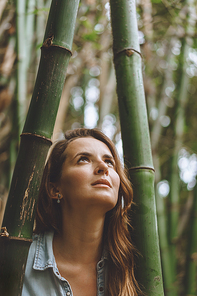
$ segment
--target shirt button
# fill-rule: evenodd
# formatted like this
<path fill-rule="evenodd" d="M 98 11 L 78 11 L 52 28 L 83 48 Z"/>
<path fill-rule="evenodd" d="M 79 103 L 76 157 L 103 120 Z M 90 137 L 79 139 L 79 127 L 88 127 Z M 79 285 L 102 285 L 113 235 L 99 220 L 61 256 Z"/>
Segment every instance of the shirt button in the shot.
<path fill-rule="evenodd" d="M 70 296 L 71 293 L 69 291 L 65 294 L 68 296 Z"/>
<path fill-rule="evenodd" d="M 99 290 L 101 292 L 105 289 L 102 287 L 100 287 Z"/>

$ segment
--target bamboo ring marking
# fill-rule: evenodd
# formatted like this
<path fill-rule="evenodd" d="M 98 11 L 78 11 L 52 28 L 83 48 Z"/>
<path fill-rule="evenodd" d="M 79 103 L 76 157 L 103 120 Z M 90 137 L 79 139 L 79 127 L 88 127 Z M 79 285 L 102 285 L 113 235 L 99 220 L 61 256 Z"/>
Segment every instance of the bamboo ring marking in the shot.
<path fill-rule="evenodd" d="M 4 237 L 10 240 L 15 240 L 29 242 L 31 243 L 32 241 L 32 239 L 30 239 L 19 237 L 9 236 L 9 233 L 7 231 L 7 227 L 2 227 L 1 230 L 0 237 Z"/>
<path fill-rule="evenodd" d="M 56 47 L 63 49 L 70 53 L 71 57 L 72 55 L 72 54 L 71 50 L 65 47 L 59 45 L 53 44 L 54 35 L 49 36 L 45 41 L 44 41 L 42 46 L 41 49 L 43 48 Z"/>
<path fill-rule="evenodd" d="M 25 238 L 19 237 L 17 237 L 9 236 L 9 240 L 22 241 L 32 243 L 32 242 L 34 240 Z"/>
<path fill-rule="evenodd" d="M 128 57 L 129 57 L 135 53 L 133 52 L 135 52 L 140 55 L 143 60 L 143 57 L 141 53 L 133 48 L 127 47 L 128 48 L 124 48 L 119 51 L 115 53 L 114 54 L 114 58 L 119 54 L 123 52 L 125 52 Z"/>
<path fill-rule="evenodd" d="M 31 133 L 22 133 L 20 136 L 20 137 L 25 136 L 31 136 L 35 137 L 42 138 L 42 139 L 47 141 L 50 142 L 51 145 L 52 143 L 51 139 L 47 138 L 43 136 Z"/>
<path fill-rule="evenodd" d="M 137 170 L 141 169 L 152 170 L 154 173 L 155 171 L 156 170 L 152 167 L 142 166 L 138 166 L 136 167 L 130 167 L 129 170 Z"/>
<path fill-rule="evenodd" d="M 71 51 L 67 48 L 59 45 L 52 44 L 52 45 L 49 46 L 52 47 L 57 47 L 65 50 L 70 53 L 71 57 L 73 55 Z M 46 46 L 43 46 L 40 48 L 44 47 L 48 47 Z"/>

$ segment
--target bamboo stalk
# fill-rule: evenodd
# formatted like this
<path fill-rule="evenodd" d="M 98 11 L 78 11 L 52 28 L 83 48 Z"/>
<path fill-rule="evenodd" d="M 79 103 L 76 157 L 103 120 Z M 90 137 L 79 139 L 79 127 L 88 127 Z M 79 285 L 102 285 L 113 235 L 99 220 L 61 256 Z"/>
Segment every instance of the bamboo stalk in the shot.
<path fill-rule="evenodd" d="M 197 229 L 197 186 L 195 186 L 193 193 L 194 197 L 194 201 L 192 217 L 191 226 L 191 230 L 189 240 L 189 245 L 188 260 L 186 276 L 186 295 L 190 296 L 195 295 L 197 295 L 197 235 L 196 237 Z"/>
<path fill-rule="evenodd" d="M 180 88 L 177 101 L 178 101 L 177 114 L 175 124 L 175 136 L 176 136 L 174 149 L 173 153 L 172 164 L 172 170 L 170 182 L 171 189 L 170 192 L 171 212 L 170 213 L 170 233 L 172 265 L 172 269 L 176 270 L 177 266 L 176 249 L 176 242 L 178 235 L 178 225 L 180 209 L 179 210 L 180 196 L 179 176 L 178 163 L 178 154 L 183 144 L 183 140 L 185 120 L 185 108 L 187 103 L 188 97 L 188 91 L 189 77 L 186 71 L 188 66 L 187 57 L 188 59 L 189 50 L 193 43 L 192 37 L 194 33 L 195 23 L 196 23 L 195 16 L 193 13 L 194 5 L 194 0 L 187 0 L 186 3 L 188 7 L 188 15 L 186 32 L 190 35 L 186 37 L 183 44 L 183 53 L 182 72 L 180 82 Z"/>
<path fill-rule="evenodd" d="M 153 153 L 158 150 L 157 149 L 160 141 L 160 138 L 162 134 L 162 130 L 163 128 L 160 121 L 161 116 L 166 115 L 167 113 L 168 107 L 165 102 L 166 93 L 166 88 L 172 84 L 173 80 L 173 73 L 171 64 L 172 65 L 173 64 L 174 56 L 171 50 L 174 44 L 177 40 L 176 38 L 172 38 L 170 42 L 169 47 L 166 54 L 167 56 L 166 61 L 169 66 L 165 69 L 164 74 L 164 80 L 161 91 L 159 98 L 160 96 L 160 98 L 158 106 L 158 116 L 152 127 L 151 132 L 151 145 Z"/>
<path fill-rule="evenodd" d="M 18 125 L 19 129 L 18 134 L 18 139 L 22 129 L 25 120 L 26 108 L 26 104 L 25 106 L 26 100 L 26 58 L 25 33 L 25 27 L 26 21 L 25 23 L 26 4 L 26 0 L 17 0 L 16 4 L 17 14 L 17 57 L 18 61 L 17 68 L 17 87 L 18 117 Z"/>
<path fill-rule="evenodd" d="M 171 225 L 170 230 L 171 228 L 170 237 L 173 241 L 177 236 L 177 228 L 179 212 L 178 213 L 179 200 L 178 177 L 178 169 L 177 165 L 178 157 L 177 155 L 182 146 L 182 140 L 184 131 L 185 113 L 185 107 L 187 103 L 188 97 L 188 91 L 187 87 L 189 83 L 189 77 L 186 71 L 188 66 L 187 59 L 189 53 L 189 49 L 192 47 L 193 41 L 192 37 L 194 33 L 195 25 L 196 21 L 195 16 L 193 13 L 193 9 L 195 8 L 194 0 L 187 0 L 186 3 L 189 9 L 189 13 L 187 23 L 188 21 L 186 32 L 190 35 L 186 37 L 183 46 L 183 63 L 181 79 L 180 84 L 180 89 L 178 99 L 177 117 L 176 118 L 175 128 L 176 140 L 174 150 L 174 154 L 172 166 L 172 171 L 173 171 L 171 183 L 171 202 L 172 208 L 171 221 Z"/>
<path fill-rule="evenodd" d="M 36 44 L 38 48 L 42 42 L 44 27 L 45 29 L 45 18 L 43 10 L 41 13 L 41 10 L 45 8 L 47 8 L 44 4 L 44 0 L 36 0 L 36 5 L 38 12 L 36 19 Z M 37 55 L 36 53 L 38 63 L 36 63 L 36 67 L 39 62 L 40 58 L 40 51 L 37 50 Z"/>
<path fill-rule="evenodd" d="M 2 0 L 0 4 L 0 21 L 2 16 L 4 10 L 6 6 L 7 1 L 6 0 Z"/>
<path fill-rule="evenodd" d="M 10 190 L 3 222 L 4 230 L 0 238 L 1 251 L 0 254 L 0 289 L 2 295 L 17 296 L 21 294 L 26 261 L 28 250 L 31 240 L 34 217 L 34 209 L 37 198 L 45 161 L 48 150 L 51 143 L 50 139 L 52 134 L 62 90 L 64 83 L 68 62 L 70 57 L 78 5 L 80 1 L 73 1 L 65 0 L 59 1 L 53 0 L 51 6 L 42 49 L 40 64 L 33 94 L 26 121 L 21 138 L 21 143 Z"/>
<path fill-rule="evenodd" d="M 28 0 L 28 5 L 26 19 L 26 72 L 30 65 L 32 53 L 32 49 L 34 32 L 35 14 L 34 15 L 35 5 L 35 0 Z"/>
<path fill-rule="evenodd" d="M 134 190 L 134 199 L 137 204 L 135 213 L 132 213 L 135 230 L 133 238 L 138 250 L 142 255 L 137 262 L 137 280 L 143 287 L 148 296 L 156 296 L 163 295 L 163 284 L 161 270 L 159 246 L 157 227 L 154 188 L 154 172 L 152 160 L 146 108 L 141 67 L 141 56 L 138 39 L 138 34 L 135 1 L 110 0 L 111 10 L 111 15 L 113 38 L 113 45 L 114 59 L 117 82 L 117 89 L 119 105 L 124 154 L 126 163 L 129 168 L 130 175 Z"/>
<path fill-rule="evenodd" d="M 101 128 L 103 121 L 104 117 L 111 112 L 114 101 L 114 97 L 116 98 L 115 88 L 116 86 L 115 72 L 114 69 L 113 64 L 111 65 L 112 61 L 109 65 L 109 62 L 107 66 L 108 67 L 107 69 L 109 72 L 109 76 L 107 79 L 107 81 L 103 79 L 103 81 L 101 81 L 101 85 L 100 88 L 104 87 L 103 88 L 102 94 L 100 96 L 100 102 L 101 100 L 100 107 L 99 125 Z M 104 63 L 105 62 L 106 64 L 106 61 L 102 62 Z M 105 82 L 105 86 L 103 86 L 104 84 Z M 110 70 L 109 68 L 110 66 Z"/>
<path fill-rule="evenodd" d="M 167 221 L 167 216 L 165 202 L 163 198 L 159 195 L 158 190 L 156 190 L 156 204 L 157 212 L 158 224 L 159 236 L 161 255 L 162 268 L 164 284 L 165 291 L 165 295 L 168 296 L 173 296 L 177 295 L 177 289 L 175 285 L 174 286 L 176 275 L 176 274 L 173 268 L 172 269 L 171 251 L 168 238 Z M 155 155 L 154 154 L 154 158 L 153 158 L 155 166 L 156 172 L 156 176 L 155 181 L 156 185 L 161 179 L 160 172 L 160 168 L 159 157 Z"/>
<path fill-rule="evenodd" d="M 175 285 L 176 276 L 176 272 L 175 268 L 172 268 L 171 248 L 169 244 L 167 225 L 167 217 L 166 208 L 164 200 L 160 197 L 156 190 L 156 203 L 158 222 L 159 238 L 160 242 L 161 258 L 164 284 L 166 296 L 177 296 L 177 289 Z M 159 175 L 160 167 L 159 160 L 159 156 L 155 153 L 157 153 L 163 126 L 161 126 L 160 119 L 162 115 L 166 115 L 168 107 L 165 102 L 165 98 L 166 94 L 165 92 L 167 87 L 171 84 L 173 80 L 172 69 L 171 65 L 174 58 L 171 50 L 177 39 L 172 38 L 169 45 L 167 52 L 167 57 L 166 59 L 169 66 L 164 72 L 164 81 L 162 86 L 158 108 L 158 115 L 157 119 L 154 123 L 151 132 L 151 145 L 153 153 L 154 158 L 154 162 L 157 174 L 156 179 L 156 184 L 161 180 Z"/>

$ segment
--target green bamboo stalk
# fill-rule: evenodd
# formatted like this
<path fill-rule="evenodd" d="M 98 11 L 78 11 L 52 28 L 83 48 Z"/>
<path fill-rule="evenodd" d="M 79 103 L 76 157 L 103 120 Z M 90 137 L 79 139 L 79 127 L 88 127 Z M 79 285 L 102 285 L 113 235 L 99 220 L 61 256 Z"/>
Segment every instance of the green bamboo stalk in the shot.
<path fill-rule="evenodd" d="M 147 295 L 152 296 L 163 296 L 163 284 L 161 270 L 159 245 L 157 229 L 154 189 L 154 172 L 151 153 L 149 132 L 142 76 L 141 63 L 141 57 L 138 39 L 138 35 L 135 0 L 111 0 L 111 17 L 113 37 L 113 45 L 114 59 L 117 82 L 117 89 L 119 105 L 124 154 L 126 163 L 129 168 L 130 175 L 134 190 L 134 199 L 137 204 L 135 213 L 132 213 L 135 231 L 132 235 L 137 248 L 142 255 L 137 262 L 137 277 L 138 281 L 144 288 Z"/>
<path fill-rule="evenodd" d="M 191 225 L 191 230 L 189 240 L 189 247 L 188 262 L 186 274 L 186 295 L 188 296 L 197 295 L 197 263 L 196 259 L 197 251 L 197 234 L 196 236 L 197 230 L 197 185 L 196 185 L 193 192 L 194 196 L 194 203 L 192 217 L 192 221 L 190 221 Z"/>
<path fill-rule="evenodd" d="M 175 285 L 174 286 L 176 275 L 175 271 L 172 267 L 171 251 L 168 238 L 167 223 L 167 216 L 165 203 L 164 198 L 162 198 L 159 194 L 158 190 L 156 190 L 156 202 L 157 214 L 158 224 L 159 236 L 160 246 L 161 256 L 162 268 L 164 284 L 165 291 L 165 295 L 168 296 L 173 296 L 177 295 L 177 289 Z M 156 185 L 161 179 L 160 172 L 160 166 L 159 159 L 158 155 L 154 155 L 154 158 L 153 158 L 156 171 L 156 176 L 155 181 Z"/>
<path fill-rule="evenodd" d="M 193 43 L 192 37 L 194 33 L 195 29 L 195 17 L 192 11 L 195 9 L 194 0 L 186 0 L 186 4 L 188 7 L 188 11 L 187 26 L 186 31 L 188 35 L 185 39 L 183 43 L 183 61 L 182 72 L 180 82 L 180 87 L 179 94 L 177 99 L 178 103 L 176 120 L 175 125 L 175 142 L 172 161 L 172 170 L 170 182 L 171 189 L 170 192 L 171 212 L 170 213 L 170 234 L 172 265 L 172 269 L 176 271 L 177 265 L 176 246 L 176 242 L 178 238 L 178 228 L 179 214 L 180 192 L 178 162 L 178 154 L 183 144 L 183 140 L 185 121 L 185 109 L 188 99 L 188 91 L 189 77 L 186 71 L 188 66 L 187 57 L 188 59 L 189 50 Z"/>
<path fill-rule="evenodd" d="M 31 240 L 34 217 L 34 209 L 37 198 L 45 161 L 48 150 L 51 143 L 50 139 L 53 131 L 54 125 L 62 90 L 64 84 L 67 66 L 70 57 L 76 18 L 79 1 L 64 0 L 60 1 L 53 0 L 51 6 L 43 44 L 40 63 L 34 90 L 26 121 L 21 138 L 21 143 L 10 190 L 3 222 L 2 226 L 7 228 L 3 233 L 6 237 L 0 236 L 0 290 L 2 295 L 19 296 L 21 292 L 28 250 Z"/>
<path fill-rule="evenodd" d="M 109 71 L 109 76 L 107 82 L 106 79 L 106 74 L 103 75 L 105 75 L 105 79 L 100 79 L 100 89 L 104 89 L 101 95 L 100 96 L 100 109 L 99 107 L 100 113 L 98 126 L 100 126 L 101 128 L 103 121 L 104 117 L 111 112 L 112 108 L 114 101 L 113 103 L 114 97 L 116 100 L 115 91 L 115 87 L 116 83 L 114 67 L 113 66 L 112 61 L 110 61 L 106 67 L 107 67 L 106 72 Z M 106 65 L 106 60 L 104 60 L 103 64 L 105 63 Z M 103 69 L 101 74 L 102 75 L 103 73 Z"/>
<path fill-rule="evenodd" d="M 186 71 L 188 66 L 187 60 L 189 52 L 189 50 L 192 46 L 193 42 L 192 37 L 195 31 L 195 25 L 196 21 L 193 12 L 195 8 L 194 0 L 187 0 L 186 3 L 189 9 L 189 13 L 187 22 L 188 22 L 186 31 L 189 36 L 186 36 L 183 46 L 183 63 L 178 100 L 177 114 L 175 126 L 175 130 L 176 140 L 174 150 L 174 154 L 172 163 L 172 167 L 171 190 L 171 215 L 170 236 L 171 242 L 177 238 L 177 229 L 179 214 L 179 185 L 178 187 L 179 179 L 178 168 L 177 164 L 178 160 L 178 153 L 182 146 L 182 142 L 184 133 L 185 115 L 185 107 L 187 103 L 188 97 L 188 91 L 187 87 L 189 83 L 189 77 Z"/>
<path fill-rule="evenodd" d="M 36 6 L 38 10 L 38 13 L 36 19 L 36 43 L 37 47 L 41 44 L 43 36 L 42 35 L 43 30 L 44 32 L 45 23 L 44 12 L 41 13 L 40 10 L 44 8 L 44 0 L 36 0 Z M 37 54 L 36 54 L 38 62 L 40 59 L 40 51 L 37 50 Z"/>
<path fill-rule="evenodd" d="M 151 147 L 154 155 L 155 150 L 156 151 L 157 151 L 159 143 L 160 143 L 160 136 L 161 138 L 163 128 L 160 121 L 161 116 L 166 115 L 167 113 L 168 107 L 165 102 L 166 94 L 166 88 L 172 84 L 173 80 L 173 72 L 172 67 L 175 57 L 172 52 L 172 48 L 177 40 L 177 38 L 172 38 L 169 45 L 166 55 L 166 61 L 169 66 L 165 69 L 164 74 L 164 80 L 160 94 L 160 98 L 158 106 L 158 116 L 152 127 L 151 132 Z"/>
<path fill-rule="evenodd" d="M 28 0 L 28 4 L 26 18 L 26 35 L 25 33 L 26 39 L 26 72 L 30 65 L 32 53 L 33 40 L 34 34 L 34 30 L 35 16 L 34 12 L 35 8 L 35 0 Z"/>
<path fill-rule="evenodd" d="M 17 17 L 16 15 L 17 25 L 17 57 L 18 61 L 17 68 L 17 97 L 18 107 L 17 105 L 18 113 L 18 124 L 19 128 L 18 135 L 18 139 L 23 127 L 25 119 L 26 111 L 26 104 L 25 106 L 26 98 L 26 49 L 25 30 L 26 24 L 25 20 L 26 6 L 26 0 L 17 0 L 16 3 L 16 11 Z"/>
<path fill-rule="evenodd" d="M 165 202 L 159 195 L 156 190 L 156 203 L 158 223 L 159 237 L 160 243 L 161 257 L 163 276 L 165 290 L 166 296 L 177 296 L 177 289 L 175 285 L 176 275 L 176 270 L 174 265 L 172 269 L 171 247 L 169 243 L 167 227 L 167 216 Z M 162 127 L 160 122 L 160 118 L 162 115 L 166 115 L 168 109 L 164 99 L 166 95 L 165 92 L 167 87 L 171 84 L 173 80 L 172 69 L 171 65 L 174 59 L 174 55 L 172 53 L 172 48 L 177 40 L 178 39 L 173 37 L 170 42 L 169 47 L 167 51 L 167 57 L 166 59 L 169 66 L 164 72 L 164 80 L 161 91 L 160 99 L 158 107 L 158 118 L 154 123 L 151 132 L 151 145 L 153 153 L 154 158 L 154 162 L 157 174 L 156 175 L 156 184 L 161 180 L 159 175 L 160 169 L 160 165 L 158 164 L 159 158 L 157 154 L 158 146 L 160 141 L 160 137 L 162 133 Z"/>

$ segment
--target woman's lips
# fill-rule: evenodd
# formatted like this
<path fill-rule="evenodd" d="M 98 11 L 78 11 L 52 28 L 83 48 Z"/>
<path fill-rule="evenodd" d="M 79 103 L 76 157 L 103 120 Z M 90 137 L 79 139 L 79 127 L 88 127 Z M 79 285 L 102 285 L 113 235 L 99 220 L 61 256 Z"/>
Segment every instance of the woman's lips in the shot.
<path fill-rule="evenodd" d="M 94 186 L 98 185 L 98 187 L 102 186 L 100 187 L 104 186 L 102 185 L 107 186 L 111 188 L 112 187 L 110 183 L 107 179 L 101 179 L 97 180 L 90 185 Z"/>

